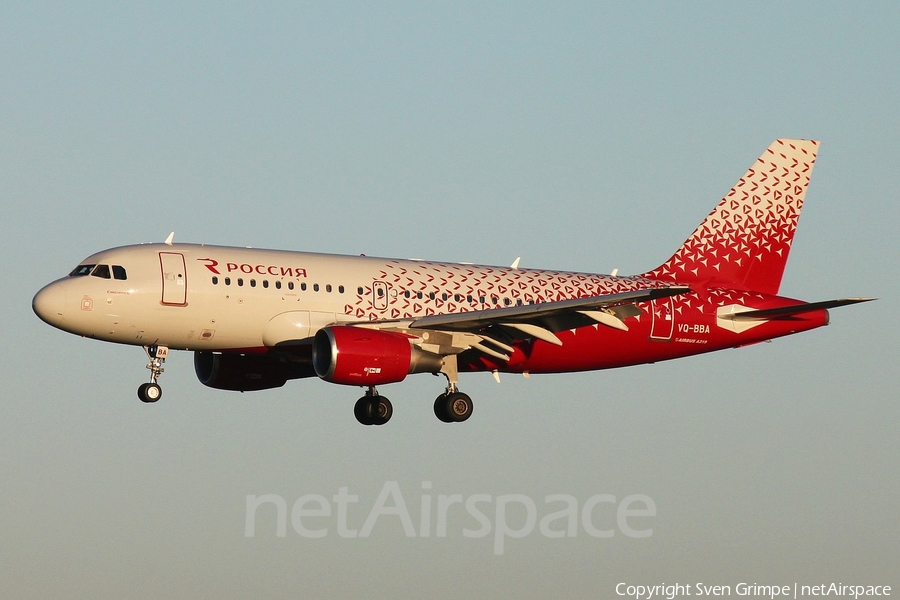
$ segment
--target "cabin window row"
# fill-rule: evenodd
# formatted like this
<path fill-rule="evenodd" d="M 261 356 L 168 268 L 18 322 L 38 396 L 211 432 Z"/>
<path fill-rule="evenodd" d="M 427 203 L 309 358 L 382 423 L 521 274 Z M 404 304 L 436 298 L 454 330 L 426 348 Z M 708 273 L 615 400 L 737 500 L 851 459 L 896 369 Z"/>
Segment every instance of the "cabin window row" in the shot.
<path fill-rule="evenodd" d="M 246 280 L 243 278 L 238 278 L 233 281 L 237 286 L 241 287 L 248 283 L 250 287 L 257 287 L 258 283 L 264 288 L 269 288 L 270 284 L 269 280 L 262 280 L 259 282 L 255 279 Z M 335 288 L 330 284 L 321 285 L 315 282 L 311 287 L 312 291 L 317 292 L 323 289 L 327 293 L 332 293 Z M 296 286 L 295 282 L 289 281 L 284 285 L 280 279 L 274 282 L 274 288 L 280 290 L 284 287 L 289 290 L 294 290 Z M 221 282 L 227 286 L 232 285 L 233 280 L 229 277 L 224 277 Z M 302 291 L 306 291 L 310 288 L 306 282 L 301 282 L 298 287 Z M 214 276 L 210 279 L 213 285 L 218 285 L 220 281 L 219 276 Z M 345 293 L 345 289 L 343 285 L 339 285 L 336 289 L 339 294 Z"/>
<path fill-rule="evenodd" d="M 459 294 L 451 294 L 444 292 L 440 294 L 441 301 L 447 301 L 451 298 L 458 303 L 464 300 L 471 304 L 473 303 L 488 304 L 488 296 L 482 295 L 475 296 L 470 294 L 463 295 Z M 508 297 L 490 296 L 490 304 L 494 306 L 502 305 L 508 307 L 513 305 L 520 306 L 526 303 L 520 298 L 513 299 Z M 434 292 L 427 293 L 420 291 L 403 290 L 402 296 L 407 299 L 411 299 L 424 300 L 426 297 L 430 300 L 437 300 L 438 294 Z M 381 298 L 384 293 L 383 288 L 376 288 L 376 294 Z M 363 295 L 364 291 L 362 287 L 358 287 L 358 295 Z M 534 304 L 534 301 L 528 301 L 528 304 Z"/>
<path fill-rule="evenodd" d="M 439 294 L 442 302 L 452 299 L 458 303 L 464 301 L 470 304 L 475 303 L 488 304 L 488 297 L 483 295 L 479 296 L 443 293 Z M 490 296 L 490 304 L 494 306 L 502 304 L 508 307 L 513 305 L 520 306 L 526 303 L 520 298 L 513 299 L 506 297 Z M 439 295 L 435 292 L 424 293 L 426 292 L 405 290 L 402 294 L 404 298 L 423 300 L 426 296 L 430 300 L 436 300 Z M 321 285 L 316 282 L 310 286 L 305 282 L 300 282 L 299 287 L 300 291 L 306 291 L 311 288 L 315 293 L 323 290 L 327 293 L 333 293 L 334 287 L 330 284 Z M 250 287 L 257 287 L 259 282 L 255 279 L 238 278 L 233 282 L 240 287 L 248 283 Z M 293 281 L 286 282 L 286 287 L 281 280 L 275 280 L 274 288 L 280 290 L 285 287 L 292 292 L 297 286 Z M 223 277 L 222 283 L 227 286 L 232 285 L 233 281 L 231 277 Z M 375 291 L 380 298 L 384 296 L 384 288 L 378 287 Z M 213 285 L 218 285 L 220 280 L 219 276 L 214 276 L 210 279 Z M 268 289 L 271 283 L 267 280 L 261 280 L 261 286 Z M 346 293 L 343 285 L 339 285 L 336 290 L 340 294 Z M 356 292 L 360 295 L 365 295 L 364 287 L 358 287 Z M 534 304 L 534 301 L 528 301 L 528 304 Z"/>

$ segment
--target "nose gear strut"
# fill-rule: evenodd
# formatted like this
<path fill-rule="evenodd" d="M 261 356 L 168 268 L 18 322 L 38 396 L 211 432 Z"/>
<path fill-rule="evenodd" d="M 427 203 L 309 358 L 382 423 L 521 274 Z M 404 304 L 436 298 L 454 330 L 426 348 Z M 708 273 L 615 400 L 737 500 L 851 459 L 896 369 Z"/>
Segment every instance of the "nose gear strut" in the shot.
<path fill-rule="evenodd" d="M 168 347 L 164 346 L 151 345 L 143 347 L 150 361 L 146 367 L 151 371 L 150 382 L 142 384 L 138 389 L 137 394 L 141 401 L 147 403 L 152 403 L 158 401 L 162 395 L 162 390 L 157 381 L 160 376 L 164 371 L 163 365 L 168 354 Z"/>

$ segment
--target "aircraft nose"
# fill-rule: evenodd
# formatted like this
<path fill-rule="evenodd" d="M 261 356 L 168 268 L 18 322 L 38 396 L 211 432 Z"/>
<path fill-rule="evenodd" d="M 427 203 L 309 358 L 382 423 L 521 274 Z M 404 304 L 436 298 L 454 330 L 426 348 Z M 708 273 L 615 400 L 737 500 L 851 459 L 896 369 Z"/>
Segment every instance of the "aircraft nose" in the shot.
<path fill-rule="evenodd" d="M 66 300 L 66 296 L 65 289 L 61 286 L 51 283 L 43 288 L 34 296 L 32 304 L 33 310 L 38 317 L 48 324 L 59 327 L 63 319 Z"/>

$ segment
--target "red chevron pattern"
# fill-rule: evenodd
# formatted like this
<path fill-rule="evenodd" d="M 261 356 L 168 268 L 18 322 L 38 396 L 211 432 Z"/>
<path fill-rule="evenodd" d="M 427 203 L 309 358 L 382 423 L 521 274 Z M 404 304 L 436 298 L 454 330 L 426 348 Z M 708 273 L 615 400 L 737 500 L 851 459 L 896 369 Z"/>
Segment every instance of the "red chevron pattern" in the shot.
<path fill-rule="evenodd" d="M 685 282 L 707 280 L 740 288 L 773 294 L 777 293 L 817 154 L 818 142 L 810 140 L 782 140 L 774 142 L 722 200 L 675 254 L 664 265 L 644 275 L 656 279 Z"/>

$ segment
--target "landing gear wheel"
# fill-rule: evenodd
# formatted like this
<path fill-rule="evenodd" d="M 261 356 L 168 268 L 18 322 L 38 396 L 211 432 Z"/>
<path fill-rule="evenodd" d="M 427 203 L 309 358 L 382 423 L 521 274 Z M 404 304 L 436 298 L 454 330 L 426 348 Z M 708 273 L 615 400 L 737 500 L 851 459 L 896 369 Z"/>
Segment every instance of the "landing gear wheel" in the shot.
<path fill-rule="evenodd" d="M 443 422 L 448 423 L 465 421 L 471 416 L 473 409 L 473 402 L 469 396 L 460 392 L 454 392 L 442 395 L 437 398 L 434 405 L 434 411 L 437 418 Z"/>
<path fill-rule="evenodd" d="M 449 423 L 452 422 L 447 411 L 447 394 L 442 394 L 437 397 L 434 403 L 434 412 L 436 417 L 441 421 L 445 423 Z"/>
<path fill-rule="evenodd" d="M 446 410 L 449 419 L 454 422 L 462 422 L 466 420 L 471 416 L 473 409 L 473 402 L 469 396 L 460 392 L 456 392 L 448 395 L 446 401 Z"/>
<path fill-rule="evenodd" d="M 374 425 L 370 409 L 371 399 L 369 396 L 364 396 L 357 401 L 354 408 L 354 414 L 359 423 L 363 425 Z"/>
<path fill-rule="evenodd" d="M 155 383 L 145 383 L 138 387 L 137 394 L 140 400 L 145 403 L 153 403 L 159 400 L 162 395 L 161 387 Z"/>
<path fill-rule="evenodd" d="M 354 409 L 354 414 L 359 423 L 365 425 L 383 425 L 389 421 L 393 412 L 392 404 L 387 398 L 379 395 L 367 395 L 360 398 L 356 403 Z"/>
<path fill-rule="evenodd" d="M 392 415 L 393 411 L 391 402 L 386 398 L 382 396 L 376 396 L 370 399 L 370 413 L 372 416 L 372 421 L 374 425 L 383 425 L 389 421 Z"/>

